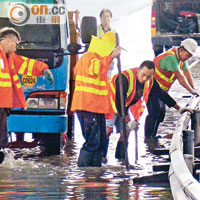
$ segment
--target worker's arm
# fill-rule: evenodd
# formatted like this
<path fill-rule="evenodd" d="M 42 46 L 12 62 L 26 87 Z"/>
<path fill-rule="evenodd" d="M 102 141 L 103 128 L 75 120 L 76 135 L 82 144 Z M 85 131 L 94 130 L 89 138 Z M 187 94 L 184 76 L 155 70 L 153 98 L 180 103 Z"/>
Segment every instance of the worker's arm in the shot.
<path fill-rule="evenodd" d="M 15 66 L 16 71 L 17 69 L 18 74 L 20 74 L 32 76 L 40 76 L 44 75 L 44 70 L 49 69 L 49 68 L 47 64 L 43 62 L 38 60 L 32 59 L 19 55 L 13 53 L 11 56 Z"/>
<path fill-rule="evenodd" d="M 187 82 L 183 74 L 179 71 L 174 71 L 172 72 L 176 75 L 177 79 L 181 85 L 191 93 L 193 94 L 194 90 L 193 89 Z"/>
<path fill-rule="evenodd" d="M 192 113 L 193 113 L 193 110 L 189 108 L 185 107 L 183 107 L 179 106 L 173 98 L 166 92 L 162 90 L 156 80 L 154 80 L 154 82 L 150 95 L 156 94 L 158 95 L 157 98 L 158 98 L 169 107 L 173 107 L 177 110 L 182 114 L 184 112 L 188 111 Z"/>
<path fill-rule="evenodd" d="M 184 70 L 183 73 L 187 81 L 191 87 L 192 88 L 194 89 L 194 82 L 192 76 L 190 72 L 190 70 Z"/>
<path fill-rule="evenodd" d="M 154 98 L 158 98 L 159 99 L 165 104 L 169 107 L 174 107 L 176 105 L 176 101 L 166 92 L 162 90 L 156 80 L 154 78 L 154 81 L 151 91 L 149 95 L 152 96 L 153 94 Z"/>

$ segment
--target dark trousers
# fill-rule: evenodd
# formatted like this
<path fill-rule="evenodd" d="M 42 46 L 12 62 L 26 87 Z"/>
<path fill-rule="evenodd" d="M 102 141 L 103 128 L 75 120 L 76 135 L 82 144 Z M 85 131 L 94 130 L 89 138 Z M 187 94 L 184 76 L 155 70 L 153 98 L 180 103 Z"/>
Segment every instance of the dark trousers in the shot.
<path fill-rule="evenodd" d="M 161 121 L 162 122 L 164 119 L 166 110 L 165 105 L 159 98 L 157 93 L 156 95 L 156 92 L 152 92 L 150 96 L 147 104 L 148 114 L 146 118 L 145 125 L 145 137 L 147 138 L 151 138 L 149 137 L 155 138 L 157 133 L 158 128 Z"/>
<path fill-rule="evenodd" d="M 8 134 L 7 121 L 7 112 L 5 108 L 0 108 L 0 148 L 2 147 L 6 147 L 8 143 L 8 139 L 7 138 Z"/>
<path fill-rule="evenodd" d="M 91 166 L 96 167 L 100 167 L 102 163 L 102 158 L 103 154 L 106 144 L 106 134 L 105 115 L 103 114 L 95 113 L 84 111 L 76 111 L 81 126 L 82 134 L 85 140 L 85 142 L 82 147 L 79 155 L 78 162 L 78 166 L 81 167 L 86 167 Z"/>

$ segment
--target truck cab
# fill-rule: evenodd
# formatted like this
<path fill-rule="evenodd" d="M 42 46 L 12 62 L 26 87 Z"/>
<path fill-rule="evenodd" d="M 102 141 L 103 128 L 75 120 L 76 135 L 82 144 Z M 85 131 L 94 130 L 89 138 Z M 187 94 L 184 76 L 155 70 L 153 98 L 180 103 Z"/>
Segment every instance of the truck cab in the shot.
<path fill-rule="evenodd" d="M 161 53 L 165 50 L 173 46 L 179 46 L 181 41 L 187 38 L 192 38 L 196 40 L 199 45 L 200 41 L 200 0 L 153 0 L 152 3 L 151 29 L 152 31 L 152 43 L 154 52 L 156 56 Z"/>
<path fill-rule="evenodd" d="M 0 28 L 7 27 L 13 27 L 20 33 L 22 40 L 17 49 L 17 54 L 45 62 L 49 67 L 54 77 L 54 83 L 50 84 L 48 80 L 41 76 L 40 77 L 19 75 L 19 76 L 27 102 L 27 110 L 15 108 L 11 109 L 8 119 L 8 129 L 10 133 L 16 133 L 16 135 L 27 133 L 32 133 L 33 139 L 40 142 L 44 147 L 46 155 L 55 154 L 59 154 L 63 144 L 63 134 L 67 134 L 72 135 L 73 117 L 73 113 L 70 112 L 70 103 L 73 91 L 73 84 L 74 80 L 73 75 L 73 67 L 76 63 L 79 53 L 83 53 L 85 51 L 77 52 L 81 49 L 80 40 L 80 31 L 78 28 L 78 11 L 72 12 L 66 12 L 64 25 L 60 23 L 52 24 L 44 24 L 46 23 L 36 24 L 14 25 L 9 18 L 7 12 L 12 4 L 20 1 L 14 0 L 0 2 Z M 40 4 L 60 4 L 67 5 L 67 1 L 63 0 L 50 0 L 46 1 L 40 0 L 23 0 L 19 3 Z M 70 45 L 74 52 L 70 53 L 68 49 L 70 42 L 75 44 Z M 18 148 L 17 143 L 13 143 L 13 147 L 11 140 L 10 147 Z M 87 38 L 91 37 L 90 32 Z M 88 30 L 83 28 L 83 31 Z"/>

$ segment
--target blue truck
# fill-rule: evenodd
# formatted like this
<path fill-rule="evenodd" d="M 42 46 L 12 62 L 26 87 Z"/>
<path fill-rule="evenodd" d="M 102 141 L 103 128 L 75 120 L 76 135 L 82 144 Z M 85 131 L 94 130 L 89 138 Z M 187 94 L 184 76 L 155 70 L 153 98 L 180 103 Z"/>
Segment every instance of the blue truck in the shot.
<path fill-rule="evenodd" d="M 9 1 L 1 1 L 0 4 L 0 28 L 7 27 L 13 27 L 20 33 L 22 40 L 17 49 L 17 54 L 43 61 L 47 63 L 54 77 L 54 83 L 50 84 L 48 80 L 43 77 L 27 76 L 20 76 L 27 103 L 28 110 L 20 109 L 11 109 L 8 119 L 8 128 L 10 133 L 16 133 L 16 135 L 27 133 L 32 133 L 33 138 L 41 143 L 45 148 L 45 152 L 47 155 L 52 154 L 59 154 L 63 144 L 63 134 L 68 134 L 68 138 L 72 136 L 74 115 L 70 111 L 70 105 L 73 88 L 74 79 L 73 74 L 73 68 L 78 58 L 78 54 L 84 52 L 87 46 L 82 47 L 79 43 L 80 37 L 80 30 L 78 27 L 78 11 L 72 12 L 65 11 L 65 23 L 44 24 L 46 23 L 34 24 L 16 25 L 11 22 L 6 12 L 13 3 L 36 4 L 54 4 L 67 5 L 66 0 L 29 0 L 15 1 L 11 0 Z M 96 34 L 96 19 L 89 16 L 89 24 L 84 23 L 86 28 L 81 27 L 82 34 L 86 37 L 81 41 L 88 44 L 91 36 L 91 34 Z M 95 27 L 88 29 L 87 26 L 91 26 L 91 22 Z"/>

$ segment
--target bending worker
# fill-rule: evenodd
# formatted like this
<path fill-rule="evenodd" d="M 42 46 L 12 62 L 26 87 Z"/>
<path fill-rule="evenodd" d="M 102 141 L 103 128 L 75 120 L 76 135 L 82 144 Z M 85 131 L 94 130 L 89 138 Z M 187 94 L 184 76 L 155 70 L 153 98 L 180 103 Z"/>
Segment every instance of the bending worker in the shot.
<path fill-rule="evenodd" d="M 155 98 L 160 100 L 164 103 L 168 105 L 169 107 L 173 107 L 181 112 L 188 111 L 192 110 L 185 108 L 180 108 L 180 107 L 169 94 L 161 89 L 156 81 L 154 81 L 153 76 L 155 69 L 154 62 L 147 60 L 141 63 L 140 68 L 134 68 L 126 70 L 121 73 L 122 77 L 123 87 L 123 96 L 125 105 L 124 106 L 125 110 L 127 127 L 131 130 L 137 130 L 139 125 L 138 123 L 139 119 L 142 114 L 149 97 L 152 93 L 155 94 Z M 116 113 L 114 118 L 122 118 L 121 106 L 119 80 L 119 74 L 116 74 L 112 79 L 109 87 L 110 91 L 112 107 L 114 113 Z M 123 159 L 125 158 L 123 142 L 123 136 L 122 133 L 117 144 L 116 152 L 115 157 L 119 159 Z M 129 108 L 135 120 L 131 120 L 128 112 Z M 122 127 L 121 123 L 119 127 Z M 120 121 L 122 120 L 117 120 Z"/>
<path fill-rule="evenodd" d="M 8 109 L 13 108 L 22 108 L 27 109 L 27 106 L 23 90 L 18 76 L 19 74 L 28 75 L 40 76 L 45 75 L 53 83 L 53 76 L 49 69 L 48 70 L 48 65 L 40 61 L 39 61 L 15 54 L 17 47 L 21 40 L 20 35 L 14 28 L 5 28 L 1 29 L 0 34 L 0 148 L 7 147 L 8 142 L 7 135 L 8 135 L 7 120 Z"/>
<path fill-rule="evenodd" d="M 176 79 L 177 79 L 179 83 L 193 95 L 197 95 L 199 94 L 194 88 L 193 79 L 189 70 L 186 62 L 195 52 L 198 46 L 196 41 L 192 39 L 188 38 L 181 42 L 181 46 L 177 47 L 173 47 L 169 50 L 164 53 L 157 56 L 154 60 L 155 65 L 155 69 L 154 78 L 160 86 L 163 91 L 168 92 L 168 91 Z M 156 91 L 151 93 L 147 106 L 148 110 L 148 115 L 145 122 L 145 136 L 148 138 L 156 138 L 157 130 L 160 122 L 164 121 L 165 113 L 165 106 L 156 96 Z"/>
<path fill-rule="evenodd" d="M 111 32 L 108 32 L 103 35 L 101 39 L 97 37 L 93 36 L 89 46 L 88 52 L 84 53 L 77 63 L 74 70 L 75 76 L 75 88 L 72 100 L 71 110 L 76 112 L 81 126 L 82 134 L 85 140 L 82 148 L 81 148 L 78 160 L 78 167 L 86 167 L 90 166 L 95 167 L 100 167 L 102 163 L 103 150 L 105 146 L 106 134 L 105 116 L 104 114 L 109 112 L 110 106 L 108 92 L 107 76 L 107 72 L 113 59 L 119 55 L 121 51 L 120 47 L 115 47 L 116 45 L 115 34 Z"/>

